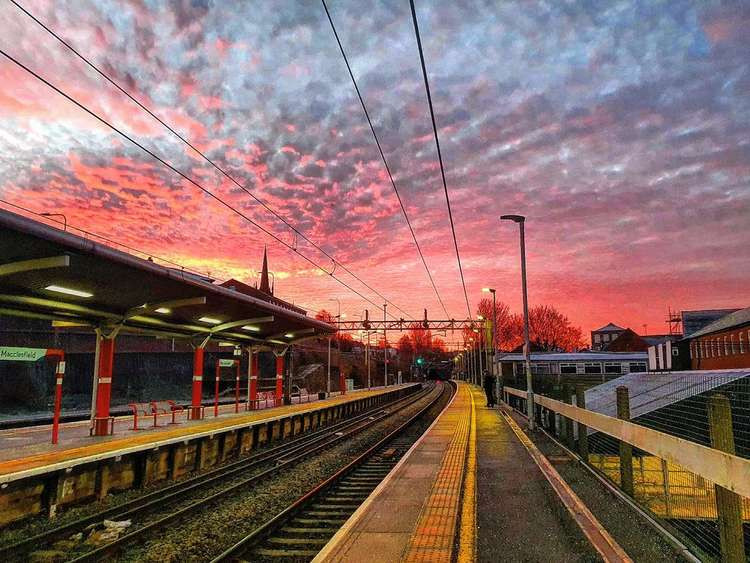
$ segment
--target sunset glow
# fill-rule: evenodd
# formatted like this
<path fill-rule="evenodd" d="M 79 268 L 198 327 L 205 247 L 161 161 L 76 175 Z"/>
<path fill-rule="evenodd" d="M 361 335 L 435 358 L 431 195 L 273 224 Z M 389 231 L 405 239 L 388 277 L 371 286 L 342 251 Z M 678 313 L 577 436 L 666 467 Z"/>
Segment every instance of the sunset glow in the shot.
<path fill-rule="evenodd" d="M 750 303 L 750 8 L 725 8 L 715 2 L 609 2 L 602 11 L 560 3 L 423 3 L 419 14 L 463 268 L 472 307 L 483 297 L 482 287 L 496 288 L 498 299 L 521 311 L 518 228 L 498 219 L 502 213 L 525 214 L 530 305 L 552 304 L 585 332 L 610 322 L 639 331 L 665 333 L 667 309 L 742 307 Z M 414 319 L 445 317 L 423 268 L 320 4 L 316 3 L 239 3 L 230 18 L 219 2 L 151 3 L 135 1 L 64 4 L 42 1 L 27 2 L 27 8 L 294 226 Z M 350 320 L 383 314 L 331 278 L 331 272 L 380 305 L 384 300 L 316 250 L 58 43 L 11 3 L 0 5 L 1 48 L 324 268 L 318 269 L 94 119 L 5 58 L 0 58 L 0 199 L 39 212 L 63 214 L 67 223 L 216 278 L 256 282 L 266 244 L 277 296 L 313 311 L 336 308 L 335 297 Z M 331 2 L 332 13 L 437 288 L 452 318 L 467 318 L 407 3 Z M 408 316 L 388 306 L 395 317 Z"/>

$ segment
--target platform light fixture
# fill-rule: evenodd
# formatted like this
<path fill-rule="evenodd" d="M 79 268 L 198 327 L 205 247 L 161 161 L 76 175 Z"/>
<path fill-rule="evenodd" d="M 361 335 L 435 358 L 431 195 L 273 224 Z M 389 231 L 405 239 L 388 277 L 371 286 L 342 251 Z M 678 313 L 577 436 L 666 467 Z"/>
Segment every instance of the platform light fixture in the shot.
<path fill-rule="evenodd" d="M 163 307 L 160 307 L 156 309 L 155 308 L 155 312 L 161 314 L 169 314 L 171 313 L 171 309 Z"/>
<path fill-rule="evenodd" d="M 260 332 L 260 328 L 256 326 L 252 325 L 245 325 L 241 327 L 244 330 L 254 332 Z"/>
<path fill-rule="evenodd" d="M 221 323 L 222 321 L 218 319 L 204 316 L 198 319 L 201 322 L 208 324 L 216 325 Z"/>
<path fill-rule="evenodd" d="M 66 287 L 57 285 L 50 285 L 45 287 L 46 290 L 68 295 L 85 298 L 93 297 L 93 293 Z"/>
<path fill-rule="evenodd" d="M 287 338 L 293 338 L 294 336 L 294 334 L 292 333 L 286 333 L 284 336 Z"/>

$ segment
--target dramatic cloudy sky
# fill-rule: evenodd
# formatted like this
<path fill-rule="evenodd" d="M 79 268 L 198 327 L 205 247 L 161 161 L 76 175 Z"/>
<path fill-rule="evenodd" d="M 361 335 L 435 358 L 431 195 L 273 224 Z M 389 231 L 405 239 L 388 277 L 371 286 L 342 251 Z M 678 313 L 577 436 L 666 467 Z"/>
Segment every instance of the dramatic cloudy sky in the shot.
<path fill-rule="evenodd" d="M 518 230 L 497 220 L 500 213 L 526 214 L 530 303 L 555 305 L 586 331 L 607 322 L 662 333 L 667 309 L 750 305 L 750 6 L 747 2 L 666 1 L 616 2 L 421 2 L 417 5 L 469 297 L 474 303 L 488 284 L 498 289 L 498 297 L 519 309 Z M 417 255 L 322 8 L 318 1 L 72 1 L 22 3 L 274 209 L 408 314 L 444 317 Z M 3 58 L 0 62 L 0 192 L 2 199 L 34 210 L 65 212 L 68 222 L 220 278 L 256 279 L 263 244 L 267 244 L 279 295 L 311 309 L 336 309 L 335 297 L 350 318 L 374 308 Z M 452 318 L 466 315 L 407 0 L 330 0 L 331 10 L 438 288 Z M 292 245 L 295 239 L 287 228 L 59 44 L 7 0 L 0 0 L 0 47 Z M 327 269 L 331 262 L 302 240 L 296 247 Z M 335 273 L 379 304 L 383 300 L 338 268 Z"/>

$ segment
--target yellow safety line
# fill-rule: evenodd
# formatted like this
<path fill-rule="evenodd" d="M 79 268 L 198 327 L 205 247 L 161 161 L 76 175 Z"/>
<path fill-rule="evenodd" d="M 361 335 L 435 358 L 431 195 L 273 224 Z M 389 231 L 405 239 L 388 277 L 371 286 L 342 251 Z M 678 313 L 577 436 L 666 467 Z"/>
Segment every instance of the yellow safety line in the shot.
<path fill-rule="evenodd" d="M 501 411 L 501 413 L 515 434 L 524 446 L 564 505 L 572 517 L 593 546 L 607 563 L 632 563 L 632 561 L 622 548 L 603 527 L 596 518 L 562 478 L 546 458 L 510 416 Z"/>
<path fill-rule="evenodd" d="M 462 499 L 461 520 L 459 543 L 459 549 L 457 559 L 458 563 L 465 563 L 476 561 L 476 455 L 476 411 L 474 393 L 470 391 L 471 403 L 471 414 L 470 431 Z"/>
<path fill-rule="evenodd" d="M 414 530 L 401 560 L 405 563 L 438 562 L 450 563 L 455 555 L 454 544 L 459 526 L 459 518 L 462 510 L 461 499 L 469 441 L 471 421 L 469 406 L 471 391 L 465 384 L 459 383 L 457 399 L 451 412 L 446 414 L 446 419 L 441 418 L 442 428 L 439 424 L 434 431 L 445 432 L 445 426 L 453 425 L 449 442 L 429 494 L 418 518 Z"/>

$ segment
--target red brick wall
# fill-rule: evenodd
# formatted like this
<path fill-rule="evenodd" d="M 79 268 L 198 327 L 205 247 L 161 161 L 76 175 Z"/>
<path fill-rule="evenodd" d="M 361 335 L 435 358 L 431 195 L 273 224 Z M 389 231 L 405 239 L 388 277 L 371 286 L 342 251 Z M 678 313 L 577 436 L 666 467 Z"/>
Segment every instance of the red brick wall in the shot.
<path fill-rule="evenodd" d="M 745 326 L 739 329 L 732 329 L 693 339 L 690 344 L 691 369 L 719 369 L 750 368 L 750 327 Z"/>

